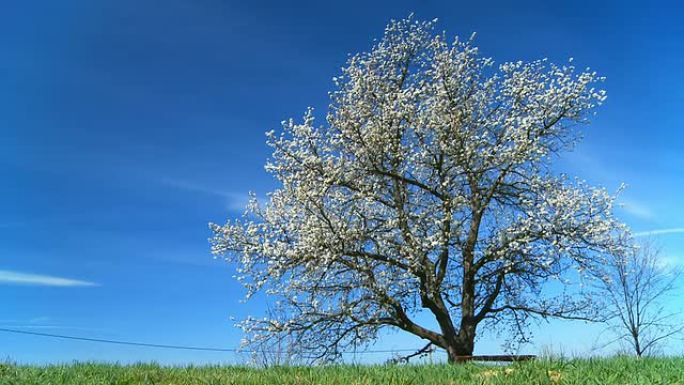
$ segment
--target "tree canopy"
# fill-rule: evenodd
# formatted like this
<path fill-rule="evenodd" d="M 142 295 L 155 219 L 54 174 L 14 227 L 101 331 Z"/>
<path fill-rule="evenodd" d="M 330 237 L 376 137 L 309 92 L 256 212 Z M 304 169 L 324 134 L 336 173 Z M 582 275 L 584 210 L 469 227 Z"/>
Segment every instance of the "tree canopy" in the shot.
<path fill-rule="evenodd" d="M 353 55 L 337 78 L 325 120 L 319 124 L 310 108 L 300 122 L 285 120 L 281 131 L 267 133 L 273 155 L 266 167 L 280 186 L 262 204 L 253 198 L 243 219 L 214 226 L 213 252 L 239 264 L 239 274 L 250 295 L 260 290 L 277 297 L 275 317 L 245 320 L 243 325 L 251 342 L 263 341 L 285 333 L 299 345 L 323 358 L 335 357 L 344 348 L 373 342 L 382 328 L 394 328 L 413 334 L 447 351 L 451 361 L 472 353 L 479 326 L 493 325 L 496 332 L 509 325 L 517 341 L 527 340 L 526 325 L 530 317 L 595 318 L 597 305 L 577 283 L 600 275 L 606 255 L 623 252 L 628 236 L 627 228 L 613 216 L 613 194 L 556 172 L 551 166 L 558 153 L 570 150 L 579 138 L 578 125 L 587 122 L 594 108 L 606 99 L 605 91 L 595 87 L 603 79 L 591 71 L 577 71 L 573 64 L 555 65 L 545 60 L 499 64 L 481 55 L 471 39 L 449 41 L 444 33 L 434 33 L 435 21 L 425 22 L 409 18 L 389 23 L 383 36 L 370 51 Z M 421 325 L 417 314 L 430 314 L 435 322 Z"/>

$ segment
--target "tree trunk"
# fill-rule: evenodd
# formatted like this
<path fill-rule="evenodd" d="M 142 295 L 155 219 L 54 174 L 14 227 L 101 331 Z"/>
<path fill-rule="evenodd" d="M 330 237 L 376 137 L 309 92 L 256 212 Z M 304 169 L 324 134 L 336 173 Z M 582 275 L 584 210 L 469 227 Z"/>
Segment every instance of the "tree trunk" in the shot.
<path fill-rule="evenodd" d="M 459 334 L 446 348 L 449 363 L 462 363 L 466 361 L 462 358 L 465 356 L 473 356 L 474 346 L 475 332 L 474 328 L 468 327 L 460 330 Z"/>

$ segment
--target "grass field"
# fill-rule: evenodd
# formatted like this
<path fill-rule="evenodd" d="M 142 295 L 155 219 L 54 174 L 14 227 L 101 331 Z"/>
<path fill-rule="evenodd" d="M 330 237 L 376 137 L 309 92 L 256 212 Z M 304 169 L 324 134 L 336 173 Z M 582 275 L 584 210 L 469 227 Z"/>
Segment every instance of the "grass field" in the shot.
<path fill-rule="evenodd" d="M 153 364 L 123 365 L 81 363 L 40 367 L 8 364 L 0 364 L 0 384 L 5 385 L 106 385 L 136 385 L 140 384 L 179 385 L 245 384 L 258 385 L 312 385 L 351 384 L 377 385 L 407 384 L 420 385 L 443 384 L 463 385 L 510 384 L 520 385 L 547 384 L 625 385 L 684 384 L 684 358 L 635 359 L 629 358 L 612 358 L 608 359 L 556 361 L 543 360 L 498 367 L 474 364 L 458 365 L 358 366 L 301 367 L 283 367 L 263 369 L 230 366 L 166 367 Z"/>

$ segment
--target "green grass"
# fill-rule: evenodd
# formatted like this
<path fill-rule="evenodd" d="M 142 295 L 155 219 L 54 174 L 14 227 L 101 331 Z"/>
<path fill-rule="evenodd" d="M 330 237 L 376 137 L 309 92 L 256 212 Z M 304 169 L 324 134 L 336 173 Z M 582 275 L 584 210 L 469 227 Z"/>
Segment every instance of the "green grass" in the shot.
<path fill-rule="evenodd" d="M 474 364 L 456 365 L 357 366 L 299 367 L 282 367 L 263 369 L 230 366 L 168 367 L 152 364 L 120 365 L 109 364 L 79 363 L 65 365 L 31 366 L 8 364 L 0 364 L 0 385 L 6 385 L 106 385 L 140 385 L 144 384 L 173 385 L 249 384 L 258 385 L 329 385 L 333 384 L 384 385 L 402 384 L 425 385 L 437 384 L 488 385 L 502 384 L 531 385 L 537 384 L 632 385 L 684 384 L 684 358 L 635 359 L 631 358 L 613 358 L 585 360 L 542 360 L 499 367 Z"/>

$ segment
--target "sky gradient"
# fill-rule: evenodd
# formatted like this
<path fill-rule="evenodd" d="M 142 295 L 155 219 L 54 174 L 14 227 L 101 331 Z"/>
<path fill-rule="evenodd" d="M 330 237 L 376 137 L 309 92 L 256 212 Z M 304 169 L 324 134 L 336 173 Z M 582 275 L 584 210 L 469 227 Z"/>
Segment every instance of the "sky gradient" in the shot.
<path fill-rule="evenodd" d="M 477 45 L 497 62 L 545 58 L 562 63 L 572 56 L 578 68 L 588 66 L 607 77 L 608 100 L 584 132 L 582 145 L 558 161 L 558 169 L 613 190 L 626 183 L 618 215 L 641 236 L 652 234 L 662 243 L 668 264 L 684 266 L 684 206 L 681 198 L 684 187 L 684 81 L 681 76 L 684 47 L 683 11 L 675 2 L 641 3 L 626 1 L 556 3 L 544 1 L 489 2 L 387 1 L 310 2 L 152 1 L 28 1 L 6 3 L 0 15 L 0 256 L 0 327 L 91 337 L 221 347 L 237 347 L 241 334 L 228 318 L 262 314 L 262 301 L 240 302 L 244 292 L 232 277 L 234 267 L 213 259 L 209 251 L 207 222 L 222 222 L 241 213 L 250 190 L 261 196 L 276 186 L 262 168 L 269 154 L 264 133 L 290 117 L 299 118 L 309 105 L 324 112 L 333 80 L 349 54 L 369 49 L 390 18 L 403 18 L 413 11 L 419 18 L 440 20 L 438 26 L 451 36 L 477 34 Z M 187 352 L 63 341 L 0 333 L 0 356 L 21 362 L 58 362 L 75 360 L 156 361 L 167 363 L 238 362 L 241 357 L 232 354 Z M 588 351 L 599 329 L 577 324 L 553 323 L 540 329 L 531 352 L 550 347 L 567 353 Z M 383 348 L 419 347 L 418 341 L 397 335 L 378 344 Z M 495 336 L 483 336 L 475 351 L 496 354 L 500 349 Z M 671 305 L 684 305 L 680 296 Z"/>

